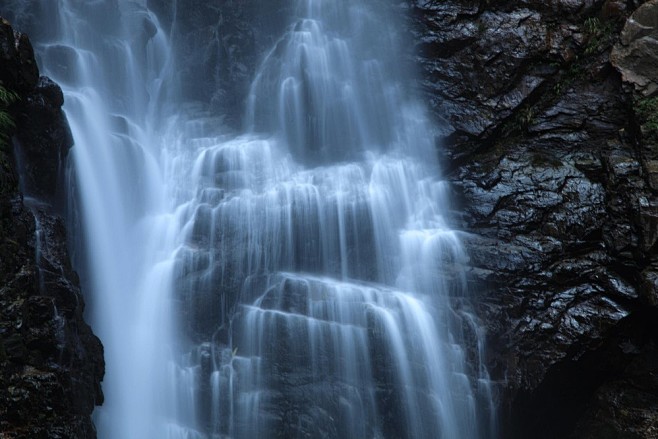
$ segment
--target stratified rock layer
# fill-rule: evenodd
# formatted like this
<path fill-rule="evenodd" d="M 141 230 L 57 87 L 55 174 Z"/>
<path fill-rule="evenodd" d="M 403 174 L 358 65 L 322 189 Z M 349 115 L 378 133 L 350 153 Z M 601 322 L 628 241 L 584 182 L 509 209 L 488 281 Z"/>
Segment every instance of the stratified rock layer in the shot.
<path fill-rule="evenodd" d="M 658 435 L 658 410 L 656 346 L 658 331 L 658 314 L 656 309 L 658 201 L 653 177 L 656 149 L 651 114 L 640 117 L 638 108 L 652 108 L 652 101 L 641 101 L 656 91 L 654 62 L 658 53 L 653 47 L 658 3 L 652 0 L 627 20 L 640 3 L 631 1 L 520 1 L 415 1 L 411 8 L 419 61 L 423 68 L 422 92 L 427 95 L 438 118 L 445 120 L 447 171 L 459 193 L 469 237 L 473 284 L 490 338 L 490 368 L 500 388 L 502 438 L 652 438 Z"/>
<path fill-rule="evenodd" d="M 8 23 L 0 19 L 0 86 L 18 94 L 19 101 L 7 108 L 17 126 L 6 134 L 13 135 L 15 148 L 8 144 L 0 144 L 0 438 L 50 439 L 55 438 L 96 438 L 96 433 L 90 417 L 95 405 L 101 403 L 103 398 L 100 386 L 104 368 L 102 346 L 82 317 L 84 306 L 76 273 L 72 270 L 67 250 L 65 226 L 57 208 L 64 159 L 72 143 L 67 121 L 61 110 L 63 98 L 60 88 L 47 78 L 39 76 L 31 45 L 27 36 L 14 31 Z"/>

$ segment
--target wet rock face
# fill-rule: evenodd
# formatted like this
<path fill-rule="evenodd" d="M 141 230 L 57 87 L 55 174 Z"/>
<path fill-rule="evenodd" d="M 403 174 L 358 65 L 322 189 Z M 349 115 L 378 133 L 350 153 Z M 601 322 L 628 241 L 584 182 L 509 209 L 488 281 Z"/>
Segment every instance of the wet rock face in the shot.
<path fill-rule="evenodd" d="M 655 312 L 658 283 L 656 241 L 658 100 L 653 101 L 656 51 L 653 47 L 658 2 L 610 1 L 601 2 L 427 1 L 411 1 L 412 31 L 422 72 L 421 88 L 446 132 L 443 149 L 448 177 L 453 181 L 464 211 L 464 227 L 472 233 L 466 241 L 471 255 L 473 289 L 479 291 L 481 316 L 489 331 L 490 369 L 500 383 L 502 437 L 647 438 L 656 436 L 658 398 L 652 393 L 658 325 Z"/>
<path fill-rule="evenodd" d="M 447 134 L 443 140 L 447 176 L 453 181 L 463 208 L 474 290 L 479 292 L 480 314 L 489 332 L 490 370 L 500 384 L 502 438 L 653 438 L 657 436 L 658 306 L 658 128 L 656 92 L 656 1 L 410 0 L 393 3 L 411 12 L 410 28 L 422 74 L 421 89 Z M 45 209 L 26 210 L 18 193 L 16 172 L 9 151 L 0 151 L 0 226 L 0 429 L 18 437 L 89 437 L 94 433 L 87 414 L 102 397 L 97 387 L 102 369 L 100 346 L 80 318 L 82 307 L 75 277 L 66 261 L 62 223 Z M 149 0 L 148 4 L 170 27 L 177 16 L 176 44 L 185 96 L 207 103 L 237 125 L 257 55 L 283 23 L 286 1 L 273 1 L 268 11 L 259 11 L 254 1 L 188 2 L 178 12 L 171 9 L 180 2 Z M 54 166 L 69 148 L 57 87 L 38 77 L 27 39 L 0 25 L 0 79 L 25 97 L 13 111 L 19 126 L 17 135 L 27 164 L 25 186 L 40 197 L 53 201 Z M 43 256 L 34 262 L 38 242 Z M 39 242 L 34 236 L 38 226 L 42 232 Z M 44 126 L 45 132 L 29 131 Z"/>
<path fill-rule="evenodd" d="M 101 403 L 103 398 L 100 386 L 104 368 L 102 346 L 82 317 L 84 306 L 77 277 L 70 264 L 63 220 L 57 214 L 57 200 L 55 191 L 65 156 L 72 143 L 68 125 L 61 109 L 63 98 L 60 88 L 46 77 L 39 77 L 30 43 L 26 36 L 16 32 L 4 20 L 0 24 L 0 85 L 17 93 L 21 99 L 8 109 L 17 127 L 7 134 L 14 136 L 15 148 L 10 145 L 0 145 L 0 438 L 92 438 L 96 435 L 90 416 L 94 406 Z M 21 194 L 17 166 L 21 166 L 21 185 L 30 197 Z"/>
<path fill-rule="evenodd" d="M 64 101 L 63 94 L 59 86 L 46 77 L 42 76 L 34 87 L 22 99 L 20 108 L 16 115 L 16 122 L 18 130 L 15 137 L 19 146 L 17 153 L 24 190 L 31 196 L 54 204 L 64 185 L 62 171 L 66 166 L 66 156 L 73 141 L 66 117 L 61 109 Z"/>
<path fill-rule="evenodd" d="M 202 0 L 189 0 L 184 3 L 159 0 L 148 0 L 148 7 L 155 12 L 166 27 L 173 27 L 172 39 L 177 65 L 181 66 L 180 75 L 181 92 L 186 99 L 208 105 L 211 110 L 225 117 L 225 122 L 229 127 L 240 128 L 248 89 L 263 52 L 272 45 L 272 38 L 278 38 L 281 29 L 286 25 L 285 18 L 292 3 L 285 0 L 272 0 L 265 3 L 259 2 L 234 0 L 218 2 Z"/>
<path fill-rule="evenodd" d="M 12 84 L 17 92 L 25 92 L 33 89 L 37 82 L 39 75 L 37 66 L 34 57 L 34 53 L 28 37 L 24 34 L 16 32 L 6 23 L 0 23 L 0 60 L 2 60 L 3 66 L 2 73 L 0 73 L 0 80 L 5 84 Z"/>
<path fill-rule="evenodd" d="M 635 11 L 625 24 L 620 36 L 619 42 L 613 49 L 611 55 L 612 62 L 622 74 L 625 81 L 633 84 L 636 90 L 643 95 L 647 96 L 655 94 L 658 90 L 655 86 L 658 82 L 658 1 L 652 0 L 644 4 Z"/>

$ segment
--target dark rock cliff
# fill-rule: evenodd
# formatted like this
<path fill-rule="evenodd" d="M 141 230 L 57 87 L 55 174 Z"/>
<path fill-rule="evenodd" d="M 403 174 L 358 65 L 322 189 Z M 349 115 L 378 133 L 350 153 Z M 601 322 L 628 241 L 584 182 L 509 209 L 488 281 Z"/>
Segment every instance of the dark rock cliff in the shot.
<path fill-rule="evenodd" d="M 18 99 L 13 103 L 0 102 L 0 110 L 11 116 L 15 126 L 4 123 L 0 128 L 5 136 L 13 136 L 13 142 L 3 142 L 0 135 L 0 438 L 95 438 L 96 434 L 90 417 L 95 405 L 101 403 L 103 398 L 100 386 L 104 368 L 102 346 L 83 319 L 84 304 L 76 273 L 72 270 L 67 249 L 65 225 L 59 213 L 61 180 L 66 155 L 72 143 L 67 121 L 61 109 L 63 98 L 60 88 L 46 77 L 40 77 L 30 42 L 26 35 L 17 32 L 5 21 L 0 18 L 0 85 L 5 90 L 16 94 Z"/>
<path fill-rule="evenodd" d="M 410 5 L 414 37 L 423 78 L 421 88 L 448 132 L 443 147 L 448 175 L 459 192 L 471 258 L 473 286 L 478 292 L 479 308 L 489 334 L 490 368 L 500 390 L 502 438 L 652 438 L 658 436 L 658 300 L 658 257 L 657 138 L 658 102 L 654 98 L 656 83 L 658 4 L 651 0 L 625 25 L 629 17 L 643 2 L 629 1 L 415 1 Z"/>
<path fill-rule="evenodd" d="M 471 260 L 472 283 L 489 336 L 489 363 L 501 404 L 501 438 L 658 438 L 658 157 L 658 31 L 658 3 L 628 0 L 521 0 L 382 0 L 382 4 L 398 6 L 410 15 L 409 26 L 422 76 L 420 88 L 447 134 L 442 143 L 446 175 L 453 181 L 461 204 Z M 52 209 L 57 168 L 70 143 L 59 112 L 60 96 L 55 85 L 38 78 L 25 37 L 17 37 L 3 25 L 0 40 L 0 80 L 23 97 L 11 110 L 18 123 L 19 156 L 25 157 L 25 188 L 47 203 L 26 208 L 20 196 L 11 151 L 1 150 L 0 237 L 0 430 L 7 437 L 77 437 L 93 431 L 87 414 L 102 397 L 97 385 L 102 369 L 100 346 L 82 321 L 79 291 L 65 251 L 62 223 Z M 287 2 L 276 0 L 265 15 L 250 1 L 207 2 L 190 0 L 181 11 L 172 8 L 182 2 L 147 1 L 163 21 L 174 28 L 185 94 L 226 114 L 229 124 L 238 125 L 244 98 L 258 54 L 282 23 L 276 17 Z"/>

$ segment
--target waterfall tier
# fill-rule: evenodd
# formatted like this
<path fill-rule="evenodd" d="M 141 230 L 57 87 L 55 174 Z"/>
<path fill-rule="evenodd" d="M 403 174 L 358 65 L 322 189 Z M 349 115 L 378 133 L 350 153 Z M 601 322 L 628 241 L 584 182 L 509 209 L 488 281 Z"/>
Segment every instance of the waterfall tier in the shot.
<path fill-rule="evenodd" d="M 106 404 L 96 418 L 101 437 L 129 439 L 312 437 L 343 438 L 488 438 L 493 410 L 486 370 L 482 367 L 483 335 L 469 309 L 464 266 L 468 259 L 450 222 L 449 189 L 440 178 L 434 145 L 435 134 L 422 106 L 412 97 L 395 48 L 399 47 L 392 20 L 376 0 L 299 0 L 285 33 L 264 57 L 248 93 L 243 133 L 235 135 L 223 128 L 217 117 L 179 97 L 175 57 L 168 37 L 145 2 L 42 0 L 40 10 L 58 19 L 37 47 L 46 72 L 62 84 L 75 142 L 70 175 L 72 228 L 78 231 L 78 265 L 90 295 L 92 321 L 107 350 Z"/>

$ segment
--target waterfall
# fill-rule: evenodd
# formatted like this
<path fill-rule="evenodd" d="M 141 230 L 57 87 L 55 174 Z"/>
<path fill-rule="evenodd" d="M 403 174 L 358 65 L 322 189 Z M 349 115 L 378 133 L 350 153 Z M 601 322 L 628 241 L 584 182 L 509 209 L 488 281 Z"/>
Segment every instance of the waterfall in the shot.
<path fill-rule="evenodd" d="M 251 438 L 493 438 L 494 411 L 489 380 L 483 364 L 483 333 L 470 309 L 465 270 L 468 258 L 451 223 L 449 188 L 439 175 L 434 140 L 436 133 L 423 107 L 409 90 L 394 25 L 376 0 L 299 0 L 291 12 L 289 26 L 262 60 L 247 94 L 243 133 L 231 134 L 209 110 L 185 102 L 176 85 L 176 59 L 168 36 L 145 1 L 112 1 L 40 0 L 39 13 L 51 23 L 35 44 L 43 72 L 63 86 L 67 112 L 75 141 L 69 171 L 71 230 L 77 237 L 77 265 L 89 296 L 90 320 L 105 347 L 107 373 L 103 386 L 107 401 L 95 416 L 100 438 L 134 439 Z"/>

